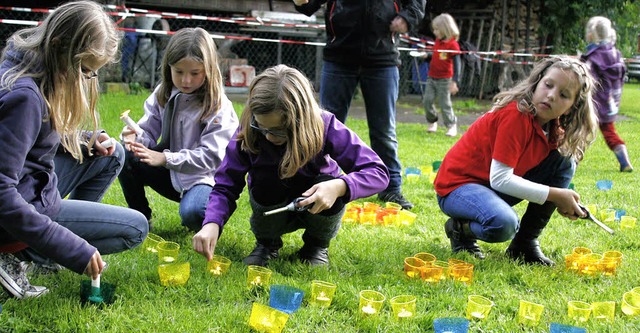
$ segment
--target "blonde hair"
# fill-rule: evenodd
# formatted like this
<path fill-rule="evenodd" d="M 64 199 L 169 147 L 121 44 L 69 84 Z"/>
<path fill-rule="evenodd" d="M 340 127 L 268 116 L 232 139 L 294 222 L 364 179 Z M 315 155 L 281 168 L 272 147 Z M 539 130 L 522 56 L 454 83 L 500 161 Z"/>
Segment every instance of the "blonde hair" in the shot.
<path fill-rule="evenodd" d="M 23 54 L 20 62 L 3 74 L 0 80 L 2 89 L 10 89 L 20 77 L 31 77 L 36 81 L 50 111 L 50 119 L 53 129 L 60 135 L 62 146 L 77 159 L 82 161 L 81 144 L 87 144 L 91 147 L 96 140 L 99 116 L 96 110 L 98 94 L 98 79 L 87 80 L 83 77 L 82 62 L 91 58 L 101 64 L 116 60 L 120 38 L 111 19 L 97 3 L 89 1 L 68 2 L 58 7 L 38 26 L 18 31 L 11 36 L 3 53 L 2 60 L 7 59 L 9 50 Z M 94 134 L 87 142 L 80 133 L 82 127 L 92 123 Z"/>
<path fill-rule="evenodd" d="M 286 150 L 279 167 L 279 175 L 281 179 L 289 178 L 295 175 L 297 171 L 321 152 L 324 144 L 324 123 L 321 116 L 322 112 L 314 97 L 314 92 L 308 79 L 299 71 L 284 65 L 279 65 L 267 69 L 255 78 L 250 85 L 248 99 L 243 113 L 240 120 L 241 129 L 236 139 L 241 141 L 242 149 L 255 154 L 259 152 L 256 143 L 257 138 L 261 134 L 250 127 L 254 115 L 270 114 L 274 112 L 280 114 L 283 120 L 283 126 L 287 131 L 287 137 Z"/>
<path fill-rule="evenodd" d="M 550 56 L 540 61 L 535 65 L 528 78 L 522 81 L 509 91 L 498 93 L 494 98 L 493 110 L 497 111 L 513 101 L 517 101 L 519 110 L 536 115 L 536 110 L 532 103 L 532 98 L 538 84 L 549 69 L 554 68 L 573 73 L 578 82 L 579 90 L 569 113 L 560 117 L 557 126 L 564 133 L 559 137 L 558 150 L 564 156 L 572 156 L 578 161 L 582 160 L 586 148 L 595 140 L 598 127 L 598 121 L 592 97 L 596 82 L 585 64 L 578 60 L 567 56 Z"/>
<path fill-rule="evenodd" d="M 200 63 L 204 66 L 205 78 L 203 85 L 194 93 L 200 100 L 203 110 L 200 119 L 205 119 L 217 114 L 222 102 L 222 97 L 224 89 L 222 76 L 218 64 L 218 57 L 215 44 L 212 38 L 207 31 L 201 28 L 184 28 L 177 31 L 169 40 L 161 65 L 162 80 L 160 89 L 157 96 L 159 104 L 164 107 L 170 97 L 173 86 L 171 71 L 171 66 L 185 58 L 192 59 Z"/>
<path fill-rule="evenodd" d="M 587 42 L 597 44 L 602 42 L 607 43 L 616 41 L 611 38 L 616 35 L 611 22 L 608 18 L 601 16 L 594 16 L 589 19 L 586 25 L 585 32 L 585 37 Z"/>
<path fill-rule="evenodd" d="M 454 19 L 450 14 L 445 13 L 437 16 L 432 20 L 432 27 L 439 30 L 443 36 L 442 40 L 448 40 L 452 38 L 458 40 L 460 35 L 458 27 Z"/>

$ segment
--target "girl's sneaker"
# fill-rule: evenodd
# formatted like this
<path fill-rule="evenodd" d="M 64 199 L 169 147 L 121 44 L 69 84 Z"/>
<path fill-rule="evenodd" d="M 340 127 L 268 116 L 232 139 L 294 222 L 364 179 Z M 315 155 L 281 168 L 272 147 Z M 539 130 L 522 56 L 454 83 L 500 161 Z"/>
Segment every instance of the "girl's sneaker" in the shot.
<path fill-rule="evenodd" d="M 456 125 L 452 125 L 452 126 L 448 128 L 447 132 L 445 134 L 446 136 L 453 137 L 457 136 L 457 127 Z"/>
<path fill-rule="evenodd" d="M 29 282 L 26 275 L 27 264 L 22 262 L 12 254 L 8 253 L 0 253 L 0 284 L 16 298 L 20 299 L 40 296 L 48 292 L 47 287 L 37 286 L 32 286 Z"/>
<path fill-rule="evenodd" d="M 429 127 L 428 125 L 427 132 L 430 133 L 434 133 L 436 132 L 438 127 L 438 123 L 436 122 L 432 123 L 428 123 Z"/>

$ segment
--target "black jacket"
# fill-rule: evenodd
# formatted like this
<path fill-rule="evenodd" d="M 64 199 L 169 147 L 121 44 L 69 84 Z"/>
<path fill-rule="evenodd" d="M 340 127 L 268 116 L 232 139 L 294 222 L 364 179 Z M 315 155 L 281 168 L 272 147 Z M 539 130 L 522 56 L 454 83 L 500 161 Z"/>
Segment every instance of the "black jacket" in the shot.
<path fill-rule="evenodd" d="M 306 5 L 296 6 L 296 10 L 309 16 L 316 12 L 322 4 L 326 3 L 325 14 L 325 19 L 327 39 L 324 51 L 324 60 L 340 64 L 370 67 L 382 67 L 400 65 L 399 54 L 396 46 L 397 36 L 390 31 L 389 27 L 393 19 L 397 16 L 403 17 L 407 23 L 410 31 L 416 27 L 424 16 L 425 0 L 310 0 Z"/>

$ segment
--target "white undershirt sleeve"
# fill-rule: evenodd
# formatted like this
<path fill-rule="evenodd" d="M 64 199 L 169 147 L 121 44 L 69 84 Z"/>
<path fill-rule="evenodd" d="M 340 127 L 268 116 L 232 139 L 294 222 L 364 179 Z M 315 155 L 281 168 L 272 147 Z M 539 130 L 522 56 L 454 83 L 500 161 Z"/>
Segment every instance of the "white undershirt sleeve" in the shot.
<path fill-rule="evenodd" d="M 505 164 L 493 159 L 492 160 L 490 171 L 490 184 L 491 188 L 505 194 L 539 204 L 543 204 L 547 199 L 549 192 L 549 187 L 545 185 L 539 184 L 525 179 L 514 174 L 514 169 Z"/>

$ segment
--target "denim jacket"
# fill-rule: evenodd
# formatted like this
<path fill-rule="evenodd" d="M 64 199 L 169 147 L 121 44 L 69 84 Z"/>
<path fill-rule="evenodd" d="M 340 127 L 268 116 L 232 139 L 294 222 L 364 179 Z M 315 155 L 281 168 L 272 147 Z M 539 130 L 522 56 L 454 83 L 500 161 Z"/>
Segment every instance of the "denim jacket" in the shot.
<path fill-rule="evenodd" d="M 221 106 L 216 115 L 200 121 L 202 108 L 194 95 L 180 93 L 178 89 L 174 87 L 171 96 L 165 106 L 173 106 L 174 110 L 170 131 L 170 148 L 162 150 L 166 157 L 166 166 L 170 171 L 171 182 L 176 191 L 183 193 L 195 185 L 202 184 L 214 185 L 214 175 L 224 157 L 226 148 L 239 123 L 231 101 L 224 95 Z M 157 99 L 158 87 L 144 103 L 144 115 L 137 123 L 145 132 L 136 139 L 150 149 L 154 149 L 158 143 L 158 139 L 161 137 L 165 108 L 159 105 Z"/>

